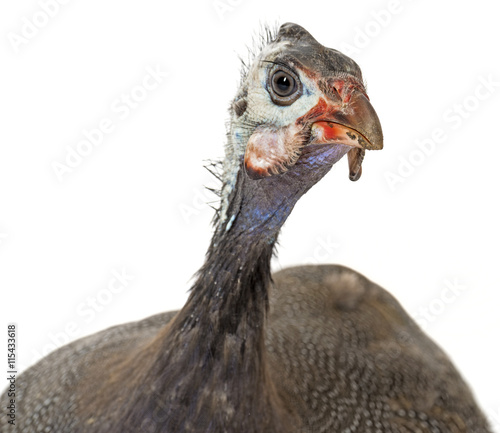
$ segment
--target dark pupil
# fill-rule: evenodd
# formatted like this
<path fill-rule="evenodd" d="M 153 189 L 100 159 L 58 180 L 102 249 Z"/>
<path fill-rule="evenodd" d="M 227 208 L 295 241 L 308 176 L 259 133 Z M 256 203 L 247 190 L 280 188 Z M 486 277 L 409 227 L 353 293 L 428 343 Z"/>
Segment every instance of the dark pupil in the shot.
<path fill-rule="evenodd" d="M 287 76 L 281 76 L 276 80 L 277 88 L 283 92 L 285 92 L 289 90 L 291 86 L 291 83 Z"/>

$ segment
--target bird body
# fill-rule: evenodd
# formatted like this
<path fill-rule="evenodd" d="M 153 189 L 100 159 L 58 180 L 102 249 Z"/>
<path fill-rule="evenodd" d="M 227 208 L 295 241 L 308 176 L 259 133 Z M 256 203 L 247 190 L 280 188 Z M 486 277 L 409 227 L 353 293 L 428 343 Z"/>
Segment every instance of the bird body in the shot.
<path fill-rule="evenodd" d="M 296 433 L 351 432 L 367 433 L 379 431 L 386 433 L 400 432 L 489 433 L 489 428 L 467 385 L 442 350 L 426 336 L 390 294 L 355 271 L 336 265 L 291 267 L 274 274 L 269 296 L 269 311 L 266 328 L 265 345 L 268 379 L 281 413 L 290 421 L 285 431 Z M 179 313 L 172 310 L 143 320 L 113 327 L 74 342 L 49 355 L 24 374 L 23 382 L 29 386 L 20 390 L 20 401 L 28 402 L 37 415 L 29 417 L 22 431 L 27 433 L 36 432 L 39 420 L 44 420 L 60 427 L 52 431 L 71 432 L 117 431 L 115 423 L 122 414 L 120 408 L 127 396 L 129 382 L 121 383 L 113 396 L 115 408 L 99 412 L 98 408 L 110 391 L 107 385 L 111 371 L 115 372 L 123 359 L 133 358 L 139 363 L 147 362 L 148 354 L 145 350 Z M 141 420 L 144 432 L 157 432 L 169 412 L 166 402 Z M 75 410 L 91 402 L 97 407 L 80 420 L 75 414 Z M 253 413 L 243 419 L 237 431 L 247 431 L 247 422 L 262 421 Z M 84 400 L 76 400 L 75 395 L 83 396 Z M 67 368 L 53 368 L 54 364 Z M 56 404 L 58 411 L 50 411 Z"/>
<path fill-rule="evenodd" d="M 487 426 L 466 385 L 441 350 L 425 336 L 389 294 L 353 271 L 334 266 L 292 268 L 276 274 L 272 285 L 270 263 L 279 232 L 298 200 L 347 154 L 350 179 L 358 180 L 365 150 L 382 148 L 382 132 L 378 118 L 368 99 L 358 64 L 339 52 L 320 45 L 303 27 L 288 23 L 272 36 L 245 72 L 238 92 L 231 105 L 226 156 L 222 166 L 221 205 L 215 219 L 214 233 L 205 262 L 198 273 L 185 306 L 178 312 L 165 313 L 137 322 L 114 327 L 75 342 L 52 353 L 19 377 L 19 429 L 24 433 L 43 431 L 76 433 L 179 432 L 311 433 L 324 432 L 434 432 L 487 433 Z"/>

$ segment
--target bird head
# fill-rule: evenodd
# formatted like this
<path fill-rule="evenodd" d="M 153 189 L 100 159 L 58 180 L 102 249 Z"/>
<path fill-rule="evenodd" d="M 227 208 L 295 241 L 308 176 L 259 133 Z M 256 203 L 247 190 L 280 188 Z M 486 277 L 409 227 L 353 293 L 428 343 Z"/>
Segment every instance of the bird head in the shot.
<path fill-rule="evenodd" d="M 223 194 L 229 195 L 239 171 L 243 169 L 248 179 L 256 181 L 288 172 L 303 159 L 315 153 L 311 149 L 319 150 L 328 148 L 335 162 L 347 153 L 351 180 L 357 180 L 361 174 L 361 165 L 365 150 L 382 149 L 383 137 L 380 122 L 367 96 L 359 66 L 351 59 L 338 51 L 323 46 L 298 24 L 286 23 L 254 59 L 245 72 L 238 92 L 231 105 L 230 112 L 231 117 L 225 161 Z"/>

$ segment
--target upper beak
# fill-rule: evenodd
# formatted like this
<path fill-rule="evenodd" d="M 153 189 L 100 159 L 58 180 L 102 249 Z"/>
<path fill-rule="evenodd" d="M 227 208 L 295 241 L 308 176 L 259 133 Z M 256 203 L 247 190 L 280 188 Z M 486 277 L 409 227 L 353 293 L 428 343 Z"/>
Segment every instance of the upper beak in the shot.
<path fill-rule="evenodd" d="M 333 106 L 322 113 L 318 118 L 314 119 L 311 130 L 312 134 L 312 139 L 311 143 L 336 143 L 349 145 L 360 149 L 373 150 L 379 150 L 383 148 L 383 134 L 379 119 L 374 109 L 368 99 L 362 92 L 355 90 L 351 96 L 348 102 L 344 102 L 341 106 Z"/>
<path fill-rule="evenodd" d="M 362 163 L 364 158 L 365 150 L 378 150 L 383 148 L 383 134 L 379 119 L 369 100 L 362 92 L 355 90 L 348 101 L 339 106 L 328 107 L 317 119 L 313 119 L 311 130 L 311 143 L 331 143 L 348 145 L 353 147 L 348 153 L 349 177 L 354 182 L 360 178 L 362 171 Z"/>

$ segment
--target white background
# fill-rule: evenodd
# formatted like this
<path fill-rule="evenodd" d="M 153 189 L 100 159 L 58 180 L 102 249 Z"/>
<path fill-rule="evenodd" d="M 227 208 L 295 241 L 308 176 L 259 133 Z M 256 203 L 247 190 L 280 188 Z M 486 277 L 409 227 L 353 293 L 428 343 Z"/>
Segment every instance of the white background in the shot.
<path fill-rule="evenodd" d="M 340 263 L 358 270 L 393 293 L 434 339 L 445 348 L 472 386 L 478 399 L 500 433 L 499 368 L 500 295 L 498 186 L 500 74 L 498 12 L 490 1 L 464 2 L 417 0 L 271 2 L 251 0 L 194 1 L 190 2 L 70 0 L 45 21 L 39 2 L 23 0 L 1 6 L 0 133 L 0 253 L 1 323 L 18 322 L 20 367 L 29 366 L 56 341 L 61 343 L 111 326 L 183 306 L 191 277 L 202 263 L 210 237 L 212 210 L 204 203 L 213 199 L 202 187 L 214 183 L 202 166 L 205 159 L 222 157 L 228 104 L 239 82 L 239 54 L 244 55 L 260 22 L 298 22 L 323 44 L 347 52 L 360 64 L 385 133 L 385 150 L 367 153 L 362 178 L 355 184 L 348 180 L 347 161 L 341 160 L 328 176 L 300 201 L 282 232 L 275 268 L 308 262 Z M 68 146 L 73 148 L 106 117 L 114 124 L 114 131 L 105 135 L 102 143 L 59 181 L 51 164 L 64 161 Z M 107 286 L 113 271 L 123 269 L 135 278 L 121 292 L 110 295 Z M 169 73 L 158 87 L 143 93 L 139 88 L 149 67 Z M 123 93 L 144 97 L 130 113 L 116 112 Z M 430 139 L 437 128 L 445 137 L 424 155 L 415 140 Z M 414 161 L 392 189 L 387 176 L 402 174 L 402 161 Z M 91 298 L 96 298 L 99 312 L 89 313 Z M 446 287 L 451 283 L 462 289 L 456 296 Z M 43 27 L 29 33 L 27 21 Z M 489 92 L 480 80 L 494 81 Z"/>

